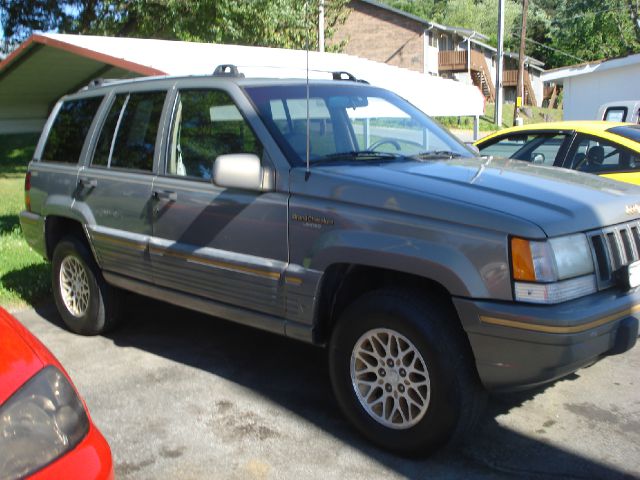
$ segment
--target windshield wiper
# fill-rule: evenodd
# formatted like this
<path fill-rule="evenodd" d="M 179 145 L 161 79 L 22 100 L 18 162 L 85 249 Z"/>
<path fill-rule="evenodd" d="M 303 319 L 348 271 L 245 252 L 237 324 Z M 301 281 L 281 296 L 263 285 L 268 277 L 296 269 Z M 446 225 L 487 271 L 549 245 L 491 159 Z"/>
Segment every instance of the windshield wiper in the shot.
<path fill-rule="evenodd" d="M 369 150 L 361 150 L 357 151 L 352 151 L 340 152 L 324 155 L 317 159 L 311 161 L 314 164 L 331 162 L 337 160 L 352 160 L 363 161 L 372 160 L 376 161 L 383 160 L 389 160 L 398 158 L 401 155 L 387 152 L 381 152 Z"/>
<path fill-rule="evenodd" d="M 461 157 L 463 155 L 459 153 L 447 150 L 435 150 L 431 151 L 427 151 L 416 154 L 410 157 L 416 159 L 425 160 L 439 158 L 449 158 L 449 159 Z"/>

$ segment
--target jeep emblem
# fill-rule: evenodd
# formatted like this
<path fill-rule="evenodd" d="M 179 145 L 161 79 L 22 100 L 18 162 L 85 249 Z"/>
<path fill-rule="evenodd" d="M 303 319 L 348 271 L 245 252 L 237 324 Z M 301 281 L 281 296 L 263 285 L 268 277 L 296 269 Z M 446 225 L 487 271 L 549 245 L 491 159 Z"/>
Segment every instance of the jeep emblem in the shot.
<path fill-rule="evenodd" d="M 634 204 L 628 205 L 625 206 L 625 213 L 628 215 L 640 214 L 640 206 L 639 202 Z"/>

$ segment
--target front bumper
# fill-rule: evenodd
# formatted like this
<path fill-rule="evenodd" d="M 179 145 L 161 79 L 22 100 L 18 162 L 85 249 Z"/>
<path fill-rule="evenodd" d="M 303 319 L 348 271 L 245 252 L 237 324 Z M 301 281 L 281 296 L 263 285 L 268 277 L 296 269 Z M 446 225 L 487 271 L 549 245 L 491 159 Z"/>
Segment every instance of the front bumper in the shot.
<path fill-rule="evenodd" d="M 637 341 L 640 312 L 640 291 L 622 292 L 611 289 L 579 299 L 555 305 L 535 305 L 511 302 L 493 302 L 456 298 L 454 302 L 472 348 L 481 381 L 489 391 L 503 391 L 524 389 L 555 380 L 595 361 L 604 356 L 625 352 L 633 347 Z"/>
<path fill-rule="evenodd" d="M 114 480 L 114 468 L 110 449 L 108 444 L 98 429 L 92 424 L 86 437 L 72 450 L 42 469 L 31 475 L 30 480 L 51 480 L 55 479 L 78 480 Z"/>

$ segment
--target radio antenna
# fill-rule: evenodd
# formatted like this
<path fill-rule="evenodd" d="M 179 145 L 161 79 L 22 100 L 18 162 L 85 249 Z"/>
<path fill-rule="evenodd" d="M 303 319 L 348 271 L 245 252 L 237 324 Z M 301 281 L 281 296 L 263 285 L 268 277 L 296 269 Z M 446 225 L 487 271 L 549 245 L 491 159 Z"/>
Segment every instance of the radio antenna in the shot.
<path fill-rule="evenodd" d="M 305 0 L 305 6 L 304 10 L 305 14 L 305 27 L 306 33 L 305 37 L 306 57 L 306 177 L 310 176 L 310 100 L 309 77 L 309 0 Z"/>

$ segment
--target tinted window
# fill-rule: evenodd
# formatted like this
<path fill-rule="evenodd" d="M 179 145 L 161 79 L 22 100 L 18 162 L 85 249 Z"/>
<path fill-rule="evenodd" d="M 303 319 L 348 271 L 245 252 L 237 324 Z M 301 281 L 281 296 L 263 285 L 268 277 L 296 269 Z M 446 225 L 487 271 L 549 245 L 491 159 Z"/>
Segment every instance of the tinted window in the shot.
<path fill-rule="evenodd" d="M 582 171 L 594 173 L 603 173 L 621 171 L 637 170 L 640 169 L 640 154 L 631 151 L 617 144 L 598 138 L 593 137 L 581 136 L 572 148 L 569 154 L 570 164 L 570 168 Z"/>
<path fill-rule="evenodd" d="M 204 179 L 210 179 L 213 162 L 218 155 L 236 153 L 253 153 L 262 157 L 262 147 L 253 132 L 228 94 L 222 91 L 212 90 L 183 90 L 178 94 L 167 173 L 173 175 L 187 176 Z"/>
<path fill-rule="evenodd" d="M 630 125 L 628 126 L 621 126 L 612 128 L 607 130 L 607 131 L 621 136 L 632 140 L 640 143 L 640 126 Z"/>
<path fill-rule="evenodd" d="M 548 133 L 524 133 L 520 134 L 513 134 L 506 137 L 502 137 L 488 145 L 480 145 L 479 148 L 483 155 L 512 158 L 547 165 L 554 165 L 560 150 L 567 139 L 568 135 L 564 134 Z"/>
<path fill-rule="evenodd" d="M 127 95 L 118 95 L 112 105 L 102 128 L 99 139 L 93 159 L 92 165 L 95 165 L 107 167 L 110 155 L 113 137 L 124 103 L 128 97 Z"/>
<path fill-rule="evenodd" d="M 42 161 L 49 161 L 69 163 L 78 163 L 86 135 L 102 100 L 102 96 L 82 99 L 66 101 L 62 105 L 56 117 L 49 133 L 42 157 Z"/>
<path fill-rule="evenodd" d="M 122 94 L 117 96 L 111 108 L 104 125 L 100 136 L 94 157 L 93 164 L 117 168 L 124 168 L 151 171 L 153 167 L 154 147 L 166 92 L 145 92 L 144 93 Z"/>

